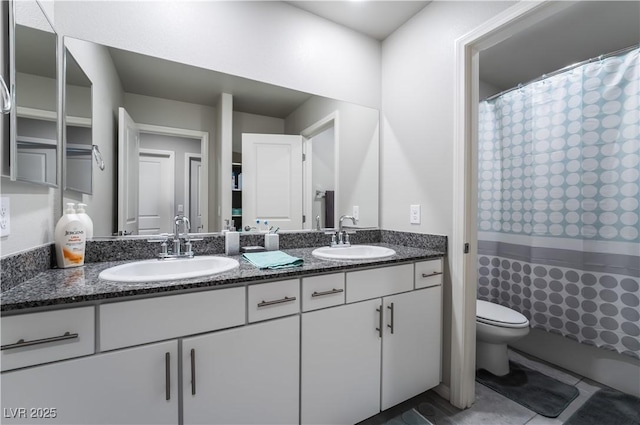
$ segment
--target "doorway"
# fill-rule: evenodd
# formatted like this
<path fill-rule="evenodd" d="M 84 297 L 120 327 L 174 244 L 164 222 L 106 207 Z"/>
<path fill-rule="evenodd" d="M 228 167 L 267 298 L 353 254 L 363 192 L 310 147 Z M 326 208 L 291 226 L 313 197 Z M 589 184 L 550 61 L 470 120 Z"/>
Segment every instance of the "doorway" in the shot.
<path fill-rule="evenodd" d="M 456 41 L 455 46 L 456 73 L 455 77 L 454 120 L 453 213 L 451 269 L 452 293 L 452 314 L 456 319 L 451 328 L 451 377 L 450 402 L 458 408 L 469 408 L 475 400 L 475 372 L 476 330 L 475 326 L 477 283 L 477 163 L 479 84 L 479 55 L 481 51 L 489 48 L 527 28 L 539 23 L 574 4 L 567 2 L 546 2 L 542 3 L 520 2 Z"/>

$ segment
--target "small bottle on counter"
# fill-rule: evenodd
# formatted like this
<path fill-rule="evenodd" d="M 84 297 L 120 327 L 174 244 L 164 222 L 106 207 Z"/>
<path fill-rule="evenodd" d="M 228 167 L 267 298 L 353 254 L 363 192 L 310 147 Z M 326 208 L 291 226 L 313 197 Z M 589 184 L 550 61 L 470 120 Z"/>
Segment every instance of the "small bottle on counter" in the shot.
<path fill-rule="evenodd" d="M 233 231 L 228 231 L 224 233 L 225 237 L 225 255 L 235 255 L 239 254 L 240 250 L 239 232 Z"/>

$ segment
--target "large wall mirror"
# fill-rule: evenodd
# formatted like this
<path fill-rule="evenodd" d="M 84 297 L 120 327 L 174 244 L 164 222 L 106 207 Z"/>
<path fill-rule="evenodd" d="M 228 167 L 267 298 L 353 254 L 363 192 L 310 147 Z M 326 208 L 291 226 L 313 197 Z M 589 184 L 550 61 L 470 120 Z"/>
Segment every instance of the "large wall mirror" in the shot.
<path fill-rule="evenodd" d="M 54 187 L 58 185 L 58 143 L 57 36 L 39 4 L 34 1 L 14 1 L 14 41 L 11 55 L 15 66 L 11 68 L 11 79 L 15 92 L 15 106 L 12 112 L 10 130 L 10 156 L 9 173 L 12 180 L 25 181 Z"/>
<path fill-rule="evenodd" d="M 105 168 L 89 167 L 94 189 L 80 193 L 65 191 L 65 200 L 85 202 L 94 222 L 94 237 L 128 234 L 143 235 L 173 232 L 173 215 L 184 214 L 190 218 L 192 232 L 217 232 L 230 219 L 237 228 L 252 230 L 258 220 L 268 218 L 277 226 L 279 219 L 288 214 L 296 214 L 296 220 L 283 220 L 282 230 L 323 228 L 336 226 L 339 215 L 359 213 L 359 226 L 378 227 L 378 192 L 379 112 L 374 109 L 149 56 L 72 38 L 64 37 L 68 67 L 71 54 L 89 84 L 76 89 L 90 94 L 92 141 L 102 153 Z M 231 96 L 232 110 L 223 110 L 221 99 Z M 282 145 L 290 135 L 298 142 L 288 148 Z M 66 145 L 72 145 L 67 125 Z M 67 105 L 66 117 L 73 114 Z M 223 153 L 230 164 L 223 163 Z M 219 131 L 223 126 L 230 131 Z"/>

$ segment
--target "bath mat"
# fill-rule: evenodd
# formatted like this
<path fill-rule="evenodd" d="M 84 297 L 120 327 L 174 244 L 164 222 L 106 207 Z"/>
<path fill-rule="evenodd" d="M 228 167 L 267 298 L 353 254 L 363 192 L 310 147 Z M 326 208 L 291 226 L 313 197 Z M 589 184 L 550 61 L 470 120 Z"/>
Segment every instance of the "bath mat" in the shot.
<path fill-rule="evenodd" d="M 496 376 L 485 370 L 481 369 L 477 371 L 476 376 L 477 381 L 512 400 L 543 416 L 554 418 L 560 415 L 563 410 L 578 396 L 579 392 L 576 387 L 561 382 L 517 363 L 510 361 L 510 373 L 502 377 Z"/>
<path fill-rule="evenodd" d="M 414 408 L 413 409 L 408 410 L 391 419 L 384 423 L 384 425 L 434 425 L 423 416 Z"/>
<path fill-rule="evenodd" d="M 587 400 L 563 425 L 640 425 L 640 398 L 611 389 L 600 389 Z"/>

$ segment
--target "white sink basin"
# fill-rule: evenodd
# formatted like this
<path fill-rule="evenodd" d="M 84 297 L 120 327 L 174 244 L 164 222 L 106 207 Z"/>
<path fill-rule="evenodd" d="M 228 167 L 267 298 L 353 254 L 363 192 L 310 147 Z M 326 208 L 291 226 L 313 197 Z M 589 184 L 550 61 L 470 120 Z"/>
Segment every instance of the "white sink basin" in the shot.
<path fill-rule="evenodd" d="M 157 259 L 140 261 L 121 265 L 110 268 L 103 271 L 99 274 L 99 278 L 112 281 L 123 282 L 149 282 L 184 279 L 207 276 L 231 270 L 240 266 L 237 260 L 225 257 L 211 256 L 198 256 L 190 258 L 157 260 Z"/>
<path fill-rule="evenodd" d="M 323 247 L 315 249 L 312 253 L 316 258 L 335 260 L 358 260 L 377 259 L 391 256 L 397 253 L 392 249 L 384 247 L 367 245 L 353 245 L 348 247 Z"/>

